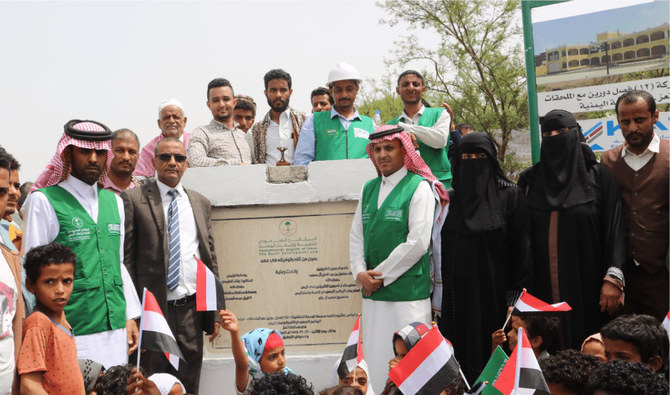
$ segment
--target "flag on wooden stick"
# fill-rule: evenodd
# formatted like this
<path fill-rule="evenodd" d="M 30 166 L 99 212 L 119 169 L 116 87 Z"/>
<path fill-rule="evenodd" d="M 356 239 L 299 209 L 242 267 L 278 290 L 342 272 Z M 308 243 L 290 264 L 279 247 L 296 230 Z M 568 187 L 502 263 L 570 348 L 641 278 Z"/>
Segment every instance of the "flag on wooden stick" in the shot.
<path fill-rule="evenodd" d="M 360 313 L 355 321 L 354 326 L 346 345 L 339 365 L 337 371 L 339 377 L 344 378 L 358 366 L 364 360 L 364 356 L 360 340 Z"/>

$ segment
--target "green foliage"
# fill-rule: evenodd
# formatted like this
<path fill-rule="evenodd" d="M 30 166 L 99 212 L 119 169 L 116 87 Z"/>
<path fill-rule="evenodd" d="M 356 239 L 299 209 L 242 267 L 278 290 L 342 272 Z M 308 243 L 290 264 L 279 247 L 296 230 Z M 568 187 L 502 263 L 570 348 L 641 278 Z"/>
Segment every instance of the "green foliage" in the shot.
<path fill-rule="evenodd" d="M 376 111 L 380 110 L 383 125 L 403 112 L 403 104 L 400 98 L 401 97 L 385 96 L 381 98 L 363 102 L 360 106 L 356 107 L 360 114 L 366 115 L 370 117 L 373 117 Z"/>
<path fill-rule="evenodd" d="M 381 23 L 406 26 L 411 30 L 420 29 L 432 32 L 440 37 L 441 41 L 437 48 L 426 48 L 415 35 L 400 37 L 388 63 L 395 75 L 386 77 L 395 87 L 395 77 L 406 68 L 422 69 L 428 89 L 426 99 L 435 105 L 448 102 L 454 111 L 456 123 L 470 123 L 478 130 L 493 136 L 496 142 L 501 160 L 507 158 L 507 147 L 513 130 L 528 129 L 527 95 L 526 91 L 521 30 L 518 24 L 519 0 L 387 0 L 378 4 L 390 16 Z"/>
<path fill-rule="evenodd" d="M 532 162 L 529 160 L 527 161 L 519 160 L 517 156 L 512 153 L 506 154 L 505 161 L 500 161 L 501 168 L 507 177 L 509 177 L 512 181 L 517 182 L 520 174 L 522 171 L 532 166 Z"/>

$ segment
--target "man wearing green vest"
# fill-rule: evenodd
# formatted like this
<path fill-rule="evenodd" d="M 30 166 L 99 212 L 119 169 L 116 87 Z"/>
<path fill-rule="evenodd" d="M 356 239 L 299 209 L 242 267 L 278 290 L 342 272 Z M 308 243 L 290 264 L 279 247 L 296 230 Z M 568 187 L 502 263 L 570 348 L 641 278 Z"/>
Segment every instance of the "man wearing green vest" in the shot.
<path fill-rule="evenodd" d="M 401 115 L 388 122 L 388 124 L 396 124 L 402 127 L 418 143 L 421 156 L 428 165 L 433 173 L 444 185 L 447 189 L 451 188 L 451 166 L 447 155 L 450 132 L 451 116 L 442 108 L 427 108 L 422 103 L 422 97 L 426 90 L 423 77 L 419 72 L 412 70 L 407 70 L 399 75 L 396 91 L 400 96 L 404 105 L 404 110 Z"/>
<path fill-rule="evenodd" d="M 36 192 L 30 195 L 26 202 L 27 210 L 23 247 L 24 253 L 35 247 L 56 241 L 72 249 L 77 254 L 74 289 L 65 311 L 74 332 L 79 359 L 91 359 L 108 367 L 127 363 L 128 354 L 136 349 L 138 332 L 134 319 L 140 315 L 141 307 L 131 279 L 122 263 L 124 224 L 124 212 L 122 200 L 111 192 L 104 190 L 98 182 L 104 183 L 108 166 L 111 160 L 110 145 L 111 131 L 104 125 L 94 121 L 72 120 L 65 125 L 65 132 L 58 145 L 57 152 L 35 183 Z"/>
<path fill-rule="evenodd" d="M 294 157 L 294 165 L 308 165 L 311 161 L 347 159 L 358 159 L 367 157 L 366 149 L 369 135 L 374 129 L 372 119 L 364 115 L 360 115 L 354 106 L 361 80 L 357 71 L 353 66 L 343 62 L 338 64 L 329 73 L 327 85 L 336 105 L 329 111 L 317 112 L 306 118 L 301 129 L 300 136 Z"/>
<path fill-rule="evenodd" d="M 369 378 L 376 392 L 381 392 L 388 372 L 387 365 L 390 359 L 394 357 L 391 342 L 393 333 L 409 323 L 418 321 L 428 324 L 431 320 L 431 261 L 429 248 L 436 218 L 443 218 L 443 209 L 448 199 L 447 192 L 415 150 L 408 134 L 399 127 L 390 125 L 382 125 L 371 135 L 367 151 L 380 176 L 364 184 L 350 233 L 350 257 L 352 274 L 362 288 L 363 297 L 362 312 L 362 336 L 364 351 L 370 370 Z"/>

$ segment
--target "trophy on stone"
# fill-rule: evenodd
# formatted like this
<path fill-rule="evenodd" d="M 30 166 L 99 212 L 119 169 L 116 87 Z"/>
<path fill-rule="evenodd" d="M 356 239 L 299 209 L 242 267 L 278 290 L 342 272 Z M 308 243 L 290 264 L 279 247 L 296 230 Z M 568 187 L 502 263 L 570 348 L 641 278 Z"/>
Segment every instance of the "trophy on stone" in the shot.
<path fill-rule="evenodd" d="M 284 156 L 287 149 L 288 148 L 284 146 L 280 146 L 276 148 L 281 152 L 281 156 L 280 160 L 276 162 L 276 166 L 288 166 L 291 164 L 285 160 Z"/>

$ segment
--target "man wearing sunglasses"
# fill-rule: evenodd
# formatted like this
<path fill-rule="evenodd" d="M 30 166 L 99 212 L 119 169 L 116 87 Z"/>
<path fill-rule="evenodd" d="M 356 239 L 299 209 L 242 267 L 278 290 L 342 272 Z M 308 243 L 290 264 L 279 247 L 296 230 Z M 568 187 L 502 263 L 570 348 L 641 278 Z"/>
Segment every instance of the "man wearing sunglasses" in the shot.
<path fill-rule="evenodd" d="M 212 341 L 218 334 L 219 326 L 215 312 L 197 312 L 195 300 L 197 257 L 218 277 L 218 271 L 211 229 L 210 214 L 211 204 L 205 197 L 195 191 L 183 188 L 181 178 L 189 165 L 184 144 L 176 138 L 164 138 L 156 144 L 153 164 L 158 178 L 139 187 L 121 193 L 125 208 L 126 232 L 124 261 L 140 295 L 144 287 L 154 294 L 165 316 L 185 359 L 176 372 L 163 353 L 148 351 L 142 354 L 142 365 L 149 373 L 166 372 L 173 374 L 183 383 L 188 393 L 197 393 L 202 362 L 203 331 L 210 335 Z"/>

